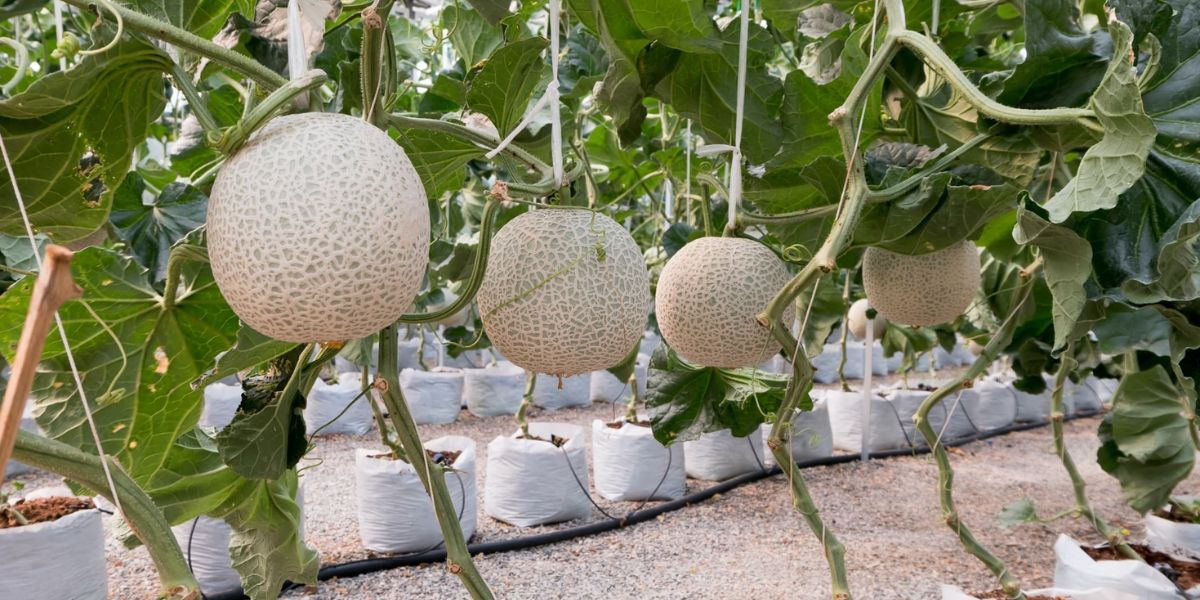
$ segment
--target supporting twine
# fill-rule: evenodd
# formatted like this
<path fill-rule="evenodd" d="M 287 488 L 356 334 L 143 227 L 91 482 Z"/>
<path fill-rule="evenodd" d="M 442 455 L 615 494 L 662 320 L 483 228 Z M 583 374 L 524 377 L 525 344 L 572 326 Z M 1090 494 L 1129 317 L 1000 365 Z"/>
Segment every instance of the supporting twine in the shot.
<path fill-rule="evenodd" d="M 734 141 L 733 145 L 723 144 L 710 144 L 696 148 L 697 156 L 709 156 L 729 152 L 731 156 L 728 173 L 728 211 L 727 222 L 729 227 L 735 227 L 737 220 L 737 215 L 742 196 L 742 172 L 743 156 L 741 148 L 743 129 L 750 12 L 748 3 L 743 2 L 740 12 L 739 46 Z"/>

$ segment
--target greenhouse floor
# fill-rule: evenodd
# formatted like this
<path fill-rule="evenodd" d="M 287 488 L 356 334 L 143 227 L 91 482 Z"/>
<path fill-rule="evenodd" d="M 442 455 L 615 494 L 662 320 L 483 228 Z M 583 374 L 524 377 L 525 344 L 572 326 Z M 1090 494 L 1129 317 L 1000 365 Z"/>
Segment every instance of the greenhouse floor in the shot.
<path fill-rule="evenodd" d="M 477 557 L 479 567 L 499 599 L 580 598 L 685 598 L 828 599 L 828 576 L 820 546 L 792 508 L 786 479 L 777 475 L 633 527 L 528 550 Z M 940 584 L 947 583 L 978 591 L 994 587 L 987 569 L 962 551 L 955 536 L 942 523 L 936 495 L 936 468 L 928 454 L 807 469 L 805 479 L 828 524 L 844 543 L 851 585 L 857 597 L 873 600 L 938 598 Z M 1027 495 L 1036 501 L 1040 514 L 1049 515 L 1070 507 L 1071 487 L 1052 446 L 1048 427 L 991 438 L 950 450 L 956 473 L 956 496 L 962 516 L 983 543 L 1000 555 L 1017 575 L 1034 588 L 1051 585 L 1054 567 L 1052 544 L 1060 531 L 1089 542 L 1098 539 L 1080 520 L 1002 530 L 995 521 L 1002 507 Z M 309 457 L 317 466 L 304 470 L 306 542 L 321 552 L 322 564 L 368 558 L 359 541 L 355 513 L 354 448 L 377 445 L 374 432 L 362 437 L 338 436 L 320 439 Z M 466 598 L 463 588 L 441 565 L 394 570 L 322 583 L 317 590 L 289 592 L 286 597 L 386 599 Z M 421 426 L 425 440 L 449 434 L 470 436 L 478 444 L 480 513 L 475 541 L 497 540 L 578 525 L 583 521 L 526 529 L 505 525 L 482 514 L 487 441 L 515 430 L 512 418 L 477 418 L 464 411 L 456 424 Z M 1139 517 L 1122 503 L 1117 483 L 1095 465 L 1097 417 L 1069 421 L 1065 434 L 1098 512 L 1141 536 Z M 157 581 L 145 549 L 127 551 L 110 538 L 108 548 L 110 599 L 152 598 Z M 622 408 L 597 403 L 589 408 L 533 413 L 532 420 L 567 422 L 589 427 L 593 419 L 608 420 Z M 595 499 L 612 514 L 623 514 L 638 505 Z M 1180 494 L 1200 493 L 1200 477 L 1194 474 L 1175 490 Z M 44 473 L 22 478 L 33 487 L 59 483 Z M 689 492 L 712 484 L 689 480 Z"/>

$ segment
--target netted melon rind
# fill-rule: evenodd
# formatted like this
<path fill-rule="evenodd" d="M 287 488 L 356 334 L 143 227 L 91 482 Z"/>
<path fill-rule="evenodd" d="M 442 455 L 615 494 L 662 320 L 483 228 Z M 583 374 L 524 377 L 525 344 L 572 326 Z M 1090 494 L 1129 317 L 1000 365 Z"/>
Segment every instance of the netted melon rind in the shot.
<path fill-rule="evenodd" d="M 650 307 L 649 277 L 641 252 L 628 231 L 606 216 L 586 210 L 544 209 L 524 213 L 505 225 L 493 239 L 485 277 L 475 299 L 489 340 L 509 361 L 529 372 L 568 376 L 607 368 L 619 362 L 642 337 Z"/>
<path fill-rule="evenodd" d="M 928 326 L 952 321 L 968 309 L 981 285 L 979 252 L 971 241 L 964 241 L 939 251 L 922 255 L 903 255 L 873 247 L 867 249 L 863 257 L 862 275 L 866 295 L 877 312 L 892 322 L 913 326 Z"/>
<path fill-rule="evenodd" d="M 867 312 L 870 307 L 870 302 L 866 298 L 855 301 L 848 310 L 847 319 L 848 330 L 858 339 L 862 340 L 866 337 L 868 317 Z M 872 339 L 876 341 L 880 340 L 887 326 L 887 319 L 878 313 L 872 321 Z"/>
<path fill-rule="evenodd" d="M 380 130 L 359 119 L 340 114 L 308 113 L 274 118 L 227 161 L 214 182 L 207 218 L 208 246 L 214 277 L 227 302 L 244 322 L 261 333 L 280 340 L 301 343 L 355 339 L 371 334 L 397 319 L 411 303 L 420 286 L 427 262 L 430 225 L 425 193 L 419 177 L 401 147 Z"/>
<path fill-rule="evenodd" d="M 699 365 L 724 368 L 750 367 L 765 361 L 780 350 L 780 346 L 757 320 L 757 316 L 790 278 L 786 265 L 768 248 L 756 241 L 738 238 L 704 237 L 691 242 L 674 255 L 662 270 L 656 291 L 656 314 L 658 325 L 667 343 L 686 360 Z M 793 310 L 784 313 L 788 325 L 794 320 Z"/>

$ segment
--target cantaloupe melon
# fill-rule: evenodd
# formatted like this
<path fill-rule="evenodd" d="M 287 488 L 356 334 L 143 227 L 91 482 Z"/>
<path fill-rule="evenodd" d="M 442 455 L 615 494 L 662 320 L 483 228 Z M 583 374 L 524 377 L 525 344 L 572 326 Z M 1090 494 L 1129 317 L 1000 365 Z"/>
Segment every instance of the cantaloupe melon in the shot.
<path fill-rule="evenodd" d="M 887 320 L 877 313 L 873 320 L 868 319 L 867 313 L 870 308 L 870 302 L 866 299 L 859 299 L 850 306 L 847 316 L 848 329 L 858 339 L 865 339 L 866 335 L 868 322 L 872 323 L 872 339 L 878 341 L 882 338 L 887 326 Z"/>
<path fill-rule="evenodd" d="M 648 273 L 641 252 L 627 230 L 607 216 L 582 209 L 539 209 L 522 214 L 505 225 L 494 238 L 485 275 L 475 300 L 486 332 L 493 345 L 512 363 L 528 371 L 564 377 L 607 368 L 621 361 L 642 337 L 651 304 Z"/>
<path fill-rule="evenodd" d="M 913 326 L 927 326 L 952 321 L 968 309 L 981 285 L 979 252 L 971 241 L 963 241 L 938 251 L 922 255 L 904 255 L 873 247 L 867 249 L 863 259 L 862 274 L 865 291 L 870 304 L 880 314 L 892 322 Z"/>
<path fill-rule="evenodd" d="M 230 306 L 247 325 L 268 336 L 290 342 L 325 342 L 362 338 L 396 320 L 410 306 L 420 286 L 427 262 L 430 224 L 424 188 L 406 153 L 384 132 L 359 119 L 340 114 L 312 113 L 275 117 L 228 160 L 215 179 L 207 216 L 208 248 L 215 280 Z"/>
<path fill-rule="evenodd" d="M 790 278 L 785 264 L 768 248 L 759 242 L 741 238 L 704 237 L 688 243 L 668 261 L 659 278 L 656 294 L 656 313 L 658 325 L 667 343 L 686 360 L 704 366 L 727 368 L 749 367 L 765 361 L 780 350 L 780 346 L 771 336 L 769 330 L 758 323 L 756 317 Z M 794 319 L 793 310 L 785 311 L 789 325 Z"/>

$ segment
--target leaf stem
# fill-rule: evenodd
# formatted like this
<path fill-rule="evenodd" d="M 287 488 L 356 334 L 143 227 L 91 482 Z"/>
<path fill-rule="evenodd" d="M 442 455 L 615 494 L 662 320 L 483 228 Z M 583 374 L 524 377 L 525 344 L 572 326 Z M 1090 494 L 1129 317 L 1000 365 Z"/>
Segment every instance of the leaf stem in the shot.
<path fill-rule="evenodd" d="M 418 129 L 440 132 L 470 142 L 486 150 L 491 150 L 501 143 L 499 139 L 476 130 L 453 122 L 396 113 L 390 113 L 387 118 L 390 125 L 400 129 Z M 544 175 L 553 173 L 551 167 L 527 151 L 514 144 L 509 144 L 500 152 L 510 156 L 529 167 Z"/>
<path fill-rule="evenodd" d="M 280 111 L 288 108 L 294 99 L 303 95 L 323 84 L 328 79 L 324 71 L 313 69 L 273 91 L 269 96 L 259 103 L 236 125 L 227 130 L 215 144 L 220 151 L 227 155 L 233 155 L 249 139 L 252 134 L 263 126 Z"/>
<path fill-rule="evenodd" d="M 394 324 L 383 329 L 379 335 L 378 379 L 377 386 L 381 389 L 380 394 L 405 455 L 431 498 L 446 547 L 448 570 L 460 579 L 474 600 L 490 600 L 494 597 L 487 584 L 476 568 L 467 547 L 453 500 L 446 485 L 443 468 L 433 462 L 424 450 L 418 430 L 402 393 L 398 379 L 398 327 Z"/>
<path fill-rule="evenodd" d="M 480 225 L 480 237 L 472 269 L 466 284 L 456 299 L 447 306 L 439 310 L 427 313 L 409 313 L 402 315 L 398 321 L 404 323 L 428 323 L 438 321 L 456 314 L 467 307 L 472 302 L 482 283 L 486 270 L 491 241 L 496 229 L 495 225 L 496 219 L 501 209 L 501 201 L 489 198 L 485 206 Z"/>
<path fill-rule="evenodd" d="M 113 3 L 109 8 L 123 20 L 126 28 L 162 40 L 182 49 L 187 50 L 221 64 L 241 73 L 270 91 L 286 84 L 287 79 L 269 69 L 251 58 L 220 46 L 183 29 L 128 8 L 122 5 Z M 63 0 L 63 2 L 85 11 L 92 10 L 95 0 Z"/>
<path fill-rule="evenodd" d="M 532 404 L 534 392 L 537 380 L 537 376 L 535 372 L 526 372 L 526 386 L 522 401 L 515 416 L 519 426 L 521 433 L 523 439 L 530 439 L 529 426 L 527 419 L 527 412 Z"/>
<path fill-rule="evenodd" d="M 220 135 L 220 126 L 210 112 L 188 73 L 176 62 L 172 60 L 172 78 L 177 88 L 181 90 L 188 102 L 188 106 L 196 117 L 206 135 L 210 137 Z"/>
<path fill-rule="evenodd" d="M 116 460 L 108 458 L 112 479 L 120 498 L 123 515 L 133 532 L 147 549 L 158 573 L 161 587 L 159 598 L 188 600 L 199 597 L 199 585 L 192 574 L 166 519 L 150 497 L 135 483 Z M 13 456 L 22 462 L 80 483 L 113 501 L 99 457 L 59 442 L 24 431 L 18 431 Z"/>

